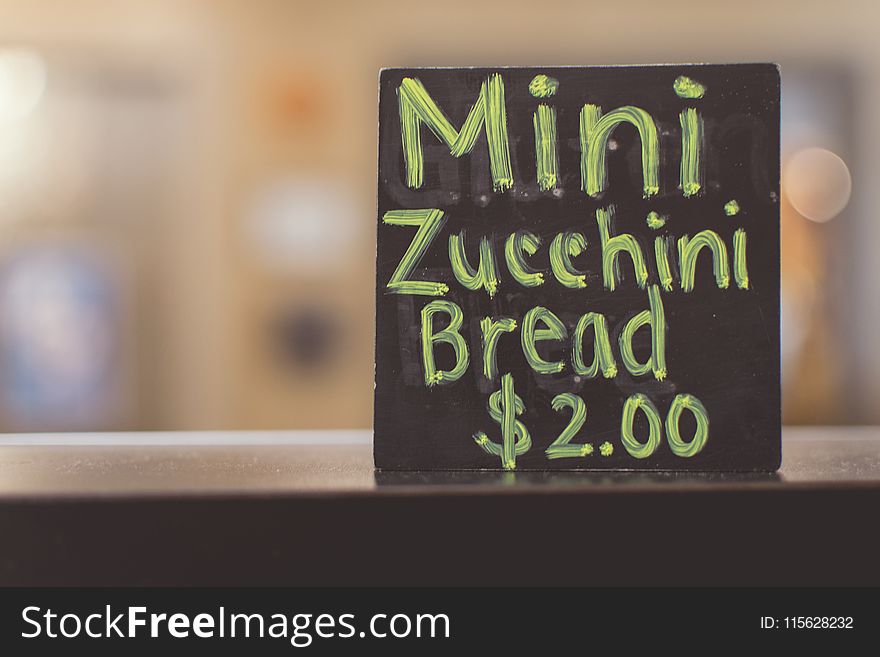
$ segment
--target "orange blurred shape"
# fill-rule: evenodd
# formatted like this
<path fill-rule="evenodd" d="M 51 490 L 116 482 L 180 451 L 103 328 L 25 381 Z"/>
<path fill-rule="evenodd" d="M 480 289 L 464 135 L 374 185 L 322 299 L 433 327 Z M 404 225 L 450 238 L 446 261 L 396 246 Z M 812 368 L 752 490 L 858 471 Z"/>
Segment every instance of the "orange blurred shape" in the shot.
<path fill-rule="evenodd" d="M 284 129 L 305 130 L 324 129 L 330 122 L 332 104 L 329 99 L 327 86 L 321 78 L 304 71 L 293 73 L 278 74 L 268 85 L 267 100 L 269 118 L 276 128 Z"/>

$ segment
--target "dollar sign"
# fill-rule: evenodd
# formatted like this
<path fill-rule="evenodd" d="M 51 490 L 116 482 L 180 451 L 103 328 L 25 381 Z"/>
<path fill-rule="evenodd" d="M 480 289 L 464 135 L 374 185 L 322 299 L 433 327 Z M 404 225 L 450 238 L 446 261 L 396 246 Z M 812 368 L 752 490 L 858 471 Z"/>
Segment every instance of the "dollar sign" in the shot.
<path fill-rule="evenodd" d="M 514 391 L 514 381 L 510 373 L 502 375 L 501 390 L 493 392 L 489 397 L 488 404 L 488 411 L 491 418 L 501 426 L 502 440 L 501 444 L 492 442 L 484 432 L 480 431 L 476 432 L 473 437 L 476 443 L 486 452 L 500 457 L 504 470 L 513 470 L 516 466 L 516 457 L 528 451 L 531 446 L 531 438 L 527 427 L 515 417 L 524 413 L 525 407 L 523 401 Z"/>

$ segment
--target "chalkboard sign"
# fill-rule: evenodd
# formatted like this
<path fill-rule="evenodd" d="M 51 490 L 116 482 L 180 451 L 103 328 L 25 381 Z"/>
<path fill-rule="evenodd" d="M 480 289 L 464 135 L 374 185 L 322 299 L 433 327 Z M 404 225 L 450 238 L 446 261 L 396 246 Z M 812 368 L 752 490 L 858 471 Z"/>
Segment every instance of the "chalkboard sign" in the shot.
<path fill-rule="evenodd" d="M 674 66 L 383 70 L 380 77 L 376 359 L 374 448 L 378 469 L 624 470 L 708 470 L 773 471 L 780 465 L 779 72 L 773 64 Z"/>

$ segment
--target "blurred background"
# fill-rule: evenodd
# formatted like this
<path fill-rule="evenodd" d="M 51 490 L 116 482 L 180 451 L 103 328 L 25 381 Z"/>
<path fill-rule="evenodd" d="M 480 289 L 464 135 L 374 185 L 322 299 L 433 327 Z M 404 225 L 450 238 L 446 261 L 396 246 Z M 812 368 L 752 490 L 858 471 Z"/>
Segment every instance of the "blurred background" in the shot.
<path fill-rule="evenodd" d="M 873 262 L 880 244 L 880 184 L 868 182 L 871 171 L 880 172 L 880 45 L 877 2 L 792 0 L 575 2 L 459 2 L 245 0 L 0 0 L 0 431 L 42 431 L 370 427 L 372 406 L 373 310 L 378 69 L 383 66 L 617 64 L 629 63 L 775 61 L 783 67 L 783 189 L 782 218 L 784 421 L 809 424 L 880 424 L 880 273 Z"/>

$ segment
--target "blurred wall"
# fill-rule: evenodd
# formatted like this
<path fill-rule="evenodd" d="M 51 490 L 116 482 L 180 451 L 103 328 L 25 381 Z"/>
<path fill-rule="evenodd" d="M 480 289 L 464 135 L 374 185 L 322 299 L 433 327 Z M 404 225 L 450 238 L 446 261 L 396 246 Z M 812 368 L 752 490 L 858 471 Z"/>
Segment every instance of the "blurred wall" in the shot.
<path fill-rule="evenodd" d="M 0 72 L 4 51 L 34 54 L 45 66 L 45 92 L 27 116 L 3 119 L 0 99 L 0 312 L 10 325 L 4 340 L 15 366 L 0 364 L 0 430 L 366 427 L 371 424 L 377 76 L 381 66 L 776 61 L 783 65 L 784 158 L 815 145 L 841 156 L 853 175 L 853 196 L 846 210 L 828 222 L 809 221 L 801 204 L 783 203 L 785 418 L 787 422 L 880 422 L 880 351 L 873 348 L 874 327 L 880 326 L 880 278 L 872 266 L 880 228 L 872 213 L 880 187 L 863 182 L 880 169 L 879 129 L 873 115 L 880 95 L 880 54 L 875 25 L 880 9 L 872 2 L 629 2 L 369 2 L 80 0 L 76 3 L 1 0 L 0 5 Z M 38 314 L 19 299 L 43 300 Z M 80 327 L 77 332 L 52 330 L 59 325 Z M 11 300 L 3 306 L 4 275 Z"/>

